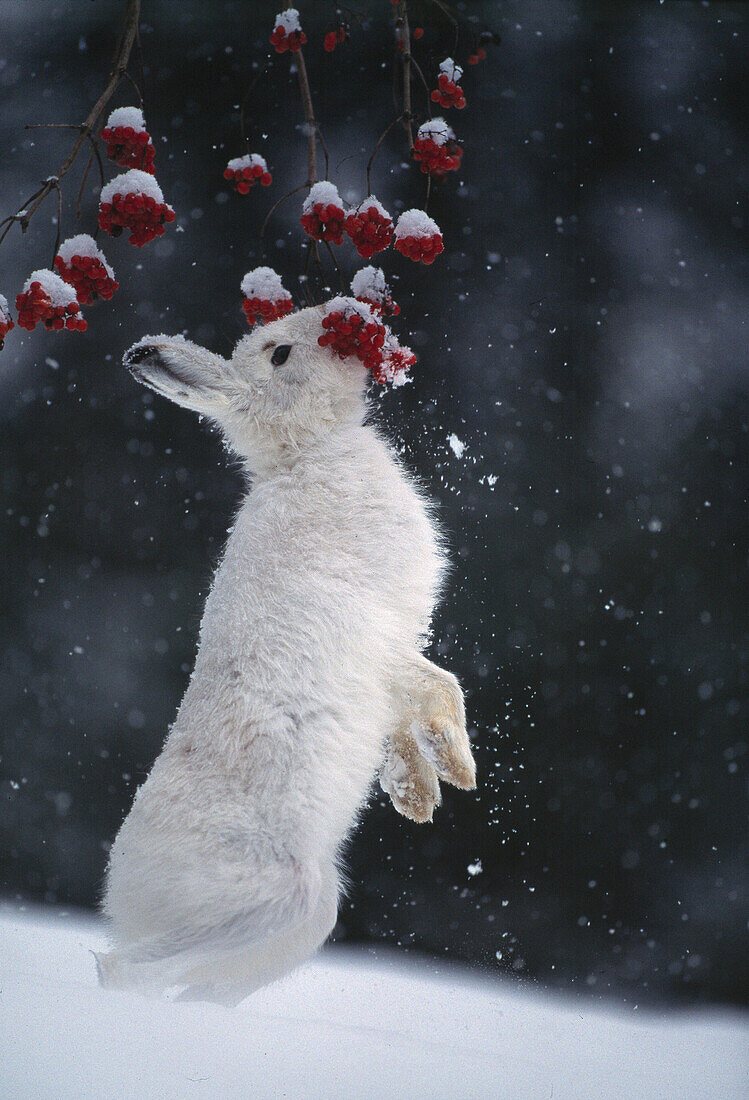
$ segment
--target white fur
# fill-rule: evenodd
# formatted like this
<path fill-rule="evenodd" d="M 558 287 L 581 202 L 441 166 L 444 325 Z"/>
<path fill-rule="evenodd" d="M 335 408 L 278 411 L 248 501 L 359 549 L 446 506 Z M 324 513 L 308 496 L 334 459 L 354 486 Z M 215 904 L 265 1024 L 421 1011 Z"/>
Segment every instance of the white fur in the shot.
<path fill-rule="evenodd" d="M 446 565 L 429 507 L 376 430 L 365 424 L 365 369 L 356 361 L 342 361 L 316 343 L 324 310 L 314 307 L 291 315 L 245 336 L 228 362 L 178 337 L 148 337 L 132 349 L 124 361 L 141 381 L 176 402 L 212 418 L 245 464 L 253 484 L 240 509 L 205 607 L 195 669 L 167 741 L 115 841 L 108 868 L 104 905 L 118 949 L 98 960 L 101 979 L 109 985 L 188 986 L 187 995 L 234 1002 L 295 966 L 320 946 L 335 925 L 339 888 L 337 860 L 379 770 L 397 808 L 418 820 L 427 820 L 440 797 L 437 776 L 470 788 L 475 778 L 457 681 L 420 655 Z M 293 345 L 285 365 L 270 364 L 274 346 Z M 429 760 L 417 750 L 415 735 L 426 739 Z"/>

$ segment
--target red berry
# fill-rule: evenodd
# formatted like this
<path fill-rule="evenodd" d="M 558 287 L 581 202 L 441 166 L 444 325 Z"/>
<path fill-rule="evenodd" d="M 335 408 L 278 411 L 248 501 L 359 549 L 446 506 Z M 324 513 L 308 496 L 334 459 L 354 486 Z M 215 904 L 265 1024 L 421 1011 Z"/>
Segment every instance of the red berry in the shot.
<path fill-rule="evenodd" d="M 423 37 L 424 33 L 424 29 L 421 27 L 415 27 L 413 32 L 413 36 L 415 40 L 419 40 Z"/>

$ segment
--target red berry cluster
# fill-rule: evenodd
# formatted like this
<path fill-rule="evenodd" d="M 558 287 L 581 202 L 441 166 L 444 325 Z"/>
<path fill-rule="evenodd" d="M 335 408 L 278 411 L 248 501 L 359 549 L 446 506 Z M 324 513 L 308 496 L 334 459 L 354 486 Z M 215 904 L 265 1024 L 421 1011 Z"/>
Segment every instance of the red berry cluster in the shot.
<path fill-rule="evenodd" d="M 318 339 L 318 344 L 323 347 L 329 346 L 341 359 L 355 354 L 368 369 L 375 369 L 382 362 L 382 348 L 385 341 L 386 332 L 385 327 L 377 322 L 367 310 L 365 316 L 348 306 L 345 299 L 334 299 L 331 304 L 334 308 L 322 319 L 322 325 L 325 331 Z"/>
<path fill-rule="evenodd" d="M 487 55 L 486 50 L 482 47 L 480 47 L 468 57 L 467 62 L 470 65 L 475 65 L 486 59 Z"/>
<path fill-rule="evenodd" d="M 457 170 L 460 166 L 463 153 L 462 148 L 454 138 L 450 138 L 442 144 L 438 144 L 429 136 L 417 136 L 414 142 L 413 156 L 416 161 L 420 163 L 422 173 L 430 173 L 436 177 L 442 177 L 448 172 Z"/>
<path fill-rule="evenodd" d="M 282 24 L 278 24 L 274 29 L 270 37 L 271 44 L 273 45 L 277 53 L 281 54 L 287 51 L 298 52 L 307 40 L 306 36 L 302 30 L 294 30 L 288 33 Z"/>
<path fill-rule="evenodd" d="M 103 128 L 101 132 L 102 139 L 107 143 L 107 155 L 119 166 L 126 168 L 136 168 L 151 174 L 155 172 L 154 164 L 155 150 L 149 133 L 145 130 L 137 130 L 129 126 L 117 126 L 112 128 L 108 127 Z"/>
<path fill-rule="evenodd" d="M 382 361 L 372 369 L 372 375 L 375 382 L 382 384 L 395 381 L 399 376 L 403 376 L 406 371 L 417 362 L 417 356 L 411 349 L 397 344 L 394 338 L 386 341 Z"/>
<path fill-rule="evenodd" d="M 389 246 L 393 235 L 393 223 L 389 214 L 374 197 L 367 198 L 354 210 L 349 213 L 345 220 L 345 229 L 361 257 L 368 259 Z"/>
<path fill-rule="evenodd" d="M 15 326 L 8 309 L 6 299 L 0 295 L 0 351 L 3 347 L 5 337 Z"/>
<path fill-rule="evenodd" d="M 413 209 L 404 212 L 400 217 L 395 232 L 394 248 L 411 260 L 430 265 L 444 249 L 442 236 L 437 224 L 423 210 Z"/>
<path fill-rule="evenodd" d="M 438 88 L 431 92 L 431 100 L 444 108 L 454 107 L 462 110 L 466 105 L 466 99 L 463 90 L 458 83 L 443 71 L 438 78 Z M 456 66 L 457 73 L 462 72 Z"/>
<path fill-rule="evenodd" d="M 66 304 L 54 305 L 49 295 L 40 281 L 36 280 L 32 276 L 25 290 L 18 294 L 16 300 L 19 326 L 30 331 L 41 321 L 48 330 L 60 330 L 64 328 L 73 331 L 86 331 L 87 323 L 80 315 L 80 307 L 77 301 L 73 300 Z"/>
<path fill-rule="evenodd" d="M 367 306 L 375 314 L 384 317 L 390 317 L 395 316 L 400 313 L 400 307 L 389 294 L 385 294 L 380 298 L 369 297 L 365 294 L 356 296 L 356 300 Z"/>
<path fill-rule="evenodd" d="M 326 52 L 333 52 L 338 44 L 343 43 L 349 35 L 344 25 L 340 25 L 337 29 L 326 34 L 324 38 L 323 47 Z"/>
<path fill-rule="evenodd" d="M 273 300 L 257 298 L 243 298 L 242 307 L 249 325 L 253 326 L 260 320 L 266 323 L 276 320 L 286 315 L 294 309 L 293 299 L 290 297 Z"/>
<path fill-rule="evenodd" d="M 426 265 L 431 265 L 439 254 L 444 250 L 443 240 L 439 233 L 431 237 L 403 236 L 395 241 L 394 248 L 408 258 L 417 262 L 422 262 Z"/>
<path fill-rule="evenodd" d="M 118 284 L 98 257 L 73 254 L 68 263 L 58 254 L 55 258 L 54 264 L 62 278 L 75 289 L 77 300 L 82 305 L 87 305 L 98 299 L 109 300 L 118 288 Z"/>
<path fill-rule="evenodd" d="M 312 238 L 319 241 L 327 241 L 341 245 L 345 218 L 344 209 L 332 185 L 325 182 L 313 185 L 303 207 L 301 223 L 306 233 Z"/>
<path fill-rule="evenodd" d="M 129 243 L 139 247 L 164 234 L 166 224 L 175 221 L 175 212 L 169 205 L 157 198 L 161 191 L 149 193 L 137 190 L 112 191 L 113 186 L 121 180 L 123 189 L 129 185 L 128 176 L 134 175 L 137 170 L 133 170 L 113 181 L 102 191 L 102 200 L 99 207 L 98 225 L 113 237 L 121 235 L 124 229 L 130 230 Z"/>
<path fill-rule="evenodd" d="M 224 177 L 239 194 L 247 194 L 256 181 L 266 188 L 272 183 L 272 177 L 263 158 L 255 153 L 245 157 L 235 159 L 229 162 L 223 173 Z"/>

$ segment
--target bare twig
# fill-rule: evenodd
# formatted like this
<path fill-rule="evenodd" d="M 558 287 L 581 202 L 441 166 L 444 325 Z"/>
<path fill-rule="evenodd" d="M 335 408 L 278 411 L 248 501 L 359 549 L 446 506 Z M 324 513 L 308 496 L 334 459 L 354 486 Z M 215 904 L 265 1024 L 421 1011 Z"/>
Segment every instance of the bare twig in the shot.
<path fill-rule="evenodd" d="M 243 98 L 240 108 L 240 131 L 242 139 L 246 144 L 248 140 L 245 133 L 245 110 L 248 99 L 258 83 L 269 67 L 271 63 L 271 59 L 269 56 L 250 84 Z"/>
<path fill-rule="evenodd" d="M 301 48 L 296 54 L 296 65 L 299 85 L 305 116 L 308 146 L 308 186 L 310 187 L 317 181 L 316 162 L 316 139 L 318 128 L 315 119 L 314 112 L 306 66 Z"/>
<path fill-rule="evenodd" d="M 413 151 L 412 109 L 411 100 L 411 37 L 406 0 L 401 0 L 399 9 L 402 22 L 401 32 L 403 36 L 403 55 L 402 59 L 403 69 L 403 112 L 409 145 L 409 153 Z"/>
<path fill-rule="evenodd" d="M 366 169 L 367 196 L 372 194 L 370 183 L 370 174 L 373 161 L 375 156 L 383 142 L 391 130 L 400 122 L 404 120 L 404 115 L 402 114 L 392 121 L 379 138 L 368 161 Z"/>
<path fill-rule="evenodd" d="M 141 0 L 126 0 L 125 12 L 116 50 L 106 87 L 95 104 L 84 123 L 77 127 L 80 131 L 68 155 L 55 175 L 49 176 L 40 187 L 15 214 L 9 216 L 0 223 L 6 227 L 0 236 L 0 243 L 4 239 L 13 223 L 18 221 L 24 234 L 32 216 L 51 192 L 59 189 L 59 184 L 74 163 L 85 141 L 91 138 L 102 113 L 125 75 L 137 31 Z"/>
<path fill-rule="evenodd" d="M 56 238 L 52 261 L 50 268 L 54 271 L 54 260 L 57 255 L 60 246 L 62 221 L 62 194 L 59 183 L 55 185 L 55 189 L 57 192 L 58 201 L 57 222 L 57 229 Z"/>
<path fill-rule="evenodd" d="M 264 246 L 265 232 L 268 224 L 272 216 L 281 204 L 287 199 L 301 190 L 307 188 L 308 184 L 305 182 L 281 196 L 272 206 L 266 215 L 260 231 L 260 254 L 262 259 L 264 252 Z"/>
<path fill-rule="evenodd" d="M 446 17 L 452 23 L 454 30 L 454 36 L 453 56 L 456 56 L 459 39 L 459 23 L 449 10 L 447 6 L 440 0 L 432 0 L 436 7 L 441 10 Z"/>
<path fill-rule="evenodd" d="M 323 242 L 326 247 L 335 268 L 338 276 L 340 289 L 342 293 L 345 293 L 345 286 L 342 271 L 336 259 L 332 248 L 327 240 Z"/>

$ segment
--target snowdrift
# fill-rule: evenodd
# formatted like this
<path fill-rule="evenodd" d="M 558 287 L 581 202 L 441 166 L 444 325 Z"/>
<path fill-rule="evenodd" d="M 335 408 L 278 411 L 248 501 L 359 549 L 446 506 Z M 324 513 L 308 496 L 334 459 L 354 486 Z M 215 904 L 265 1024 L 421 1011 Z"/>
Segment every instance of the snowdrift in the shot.
<path fill-rule="evenodd" d="M 680 1012 L 624 1011 L 549 994 L 504 981 L 477 978 L 458 967 L 417 962 L 390 952 L 333 948 L 283 982 L 257 993 L 233 1011 L 210 1005 L 147 1000 L 138 995 L 99 990 L 91 951 L 104 947 L 103 928 L 96 919 L 55 910 L 5 906 L 0 909 L 0 1061 L 3 1096 L 25 1099 L 44 1095 L 63 1100 L 118 1100 L 316 1098 L 323 1100 L 407 1097 L 539 1100 L 695 1100 L 746 1096 L 747 1043 L 743 1016 L 723 1011 Z"/>

